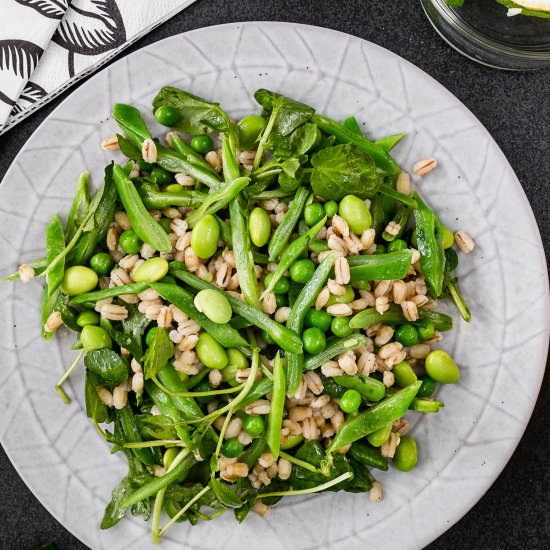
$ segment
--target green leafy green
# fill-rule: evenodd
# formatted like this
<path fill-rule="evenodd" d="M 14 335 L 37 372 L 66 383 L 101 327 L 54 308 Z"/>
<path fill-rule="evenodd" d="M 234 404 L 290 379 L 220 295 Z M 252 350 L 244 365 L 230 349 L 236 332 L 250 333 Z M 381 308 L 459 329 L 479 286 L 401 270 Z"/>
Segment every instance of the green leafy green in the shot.
<path fill-rule="evenodd" d="M 196 483 L 195 484 L 184 486 L 174 484 L 168 487 L 165 493 L 164 500 L 164 509 L 169 517 L 174 517 L 183 506 L 199 494 L 203 490 L 204 486 L 200 484 Z M 177 522 L 189 521 L 194 526 L 199 520 L 198 513 L 202 507 L 218 508 L 219 504 L 213 491 L 208 491 L 197 500 L 183 515 L 178 518 Z"/>
<path fill-rule="evenodd" d="M 128 366 L 121 356 L 111 349 L 104 348 L 90 351 L 85 355 L 84 361 L 86 368 L 102 380 L 113 384 L 117 384 L 125 381 L 128 377 Z"/>
<path fill-rule="evenodd" d="M 87 369 L 86 371 L 85 386 L 85 403 L 87 416 L 95 422 L 100 423 L 107 421 L 108 411 L 107 406 L 100 400 L 96 388 L 101 384 L 98 378 L 94 373 Z"/>
<path fill-rule="evenodd" d="M 90 203 L 90 194 L 89 177 L 88 172 L 84 172 L 79 177 L 77 183 L 72 205 L 68 215 L 66 229 L 66 239 L 68 243 L 71 240 L 76 230 L 82 223 L 84 219 Z"/>
<path fill-rule="evenodd" d="M 155 332 L 151 344 L 144 356 L 144 363 L 143 367 L 144 373 L 145 380 L 155 377 L 158 372 L 165 367 L 174 354 L 174 345 L 171 341 L 166 330 L 158 328 Z"/>
<path fill-rule="evenodd" d="M 134 416 L 143 439 L 148 440 L 156 439 L 163 440 L 173 440 L 178 438 L 174 424 L 174 423 L 168 416 L 162 415 L 143 414 Z"/>
<path fill-rule="evenodd" d="M 212 478 L 209 484 L 215 495 L 218 501 L 223 505 L 229 508 L 240 508 L 243 504 L 242 499 L 230 487 L 219 480 L 215 478 Z"/>

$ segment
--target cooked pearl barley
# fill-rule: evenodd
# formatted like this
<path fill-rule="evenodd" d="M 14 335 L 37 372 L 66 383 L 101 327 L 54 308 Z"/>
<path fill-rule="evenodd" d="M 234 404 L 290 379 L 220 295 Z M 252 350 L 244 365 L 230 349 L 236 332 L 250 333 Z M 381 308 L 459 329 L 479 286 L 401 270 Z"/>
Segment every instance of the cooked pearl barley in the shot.
<path fill-rule="evenodd" d="M 419 317 L 417 306 L 414 302 L 410 301 L 405 301 L 400 304 L 404 315 L 407 320 L 411 322 L 417 321 Z"/>
<path fill-rule="evenodd" d="M 150 138 L 146 138 L 143 143 L 141 151 L 143 160 L 146 162 L 151 164 L 156 163 L 157 159 L 157 148 L 155 142 Z"/>
<path fill-rule="evenodd" d="M 377 503 L 381 501 L 383 496 L 382 493 L 382 486 L 380 482 L 376 481 L 372 483 L 372 487 L 369 493 L 369 498 L 373 503 Z"/>
<path fill-rule="evenodd" d="M 109 407 L 113 407 L 114 402 L 113 401 L 113 395 L 110 391 L 105 388 L 101 386 L 97 386 L 96 389 L 98 396 L 102 403 Z"/>
<path fill-rule="evenodd" d="M 392 371 L 384 371 L 383 374 L 383 383 L 386 387 L 390 387 L 394 385 L 395 383 L 395 377 Z"/>
<path fill-rule="evenodd" d="M 427 357 L 431 350 L 430 345 L 423 343 L 413 345 L 409 348 L 408 353 L 412 358 L 417 359 L 423 359 Z"/>
<path fill-rule="evenodd" d="M 389 280 L 382 280 L 377 283 L 374 292 L 374 296 L 376 297 L 387 296 L 390 292 L 393 285 L 393 281 Z"/>
<path fill-rule="evenodd" d="M 112 283 L 116 286 L 123 286 L 131 283 L 131 279 L 129 275 L 125 269 L 121 268 L 115 268 L 111 273 L 111 279 Z"/>
<path fill-rule="evenodd" d="M 344 317 L 352 315 L 353 311 L 351 307 L 347 304 L 333 304 L 327 308 L 327 313 L 333 316 L 338 317 Z"/>
<path fill-rule="evenodd" d="M 460 250 L 464 253 L 468 253 L 472 251 L 475 246 L 475 242 L 471 236 L 465 231 L 459 231 L 455 233 L 455 240 Z"/>
<path fill-rule="evenodd" d="M 128 311 L 126 307 L 114 304 L 105 304 L 101 309 L 100 313 L 103 318 L 110 320 L 116 321 L 120 321 L 125 320 L 128 316 Z"/>
<path fill-rule="evenodd" d="M 128 172 L 128 177 L 131 179 L 137 178 L 140 174 L 140 170 L 139 165 L 138 163 L 132 160 L 131 162 L 130 160 L 131 166 L 131 168 L 129 174 Z"/>
<path fill-rule="evenodd" d="M 239 434 L 237 438 L 240 443 L 244 446 L 246 446 L 250 444 L 253 440 L 253 439 L 248 433 L 243 430 Z"/>
<path fill-rule="evenodd" d="M 228 465 L 225 471 L 227 476 L 232 477 L 239 477 L 243 478 L 248 476 L 249 470 L 247 464 L 243 463 L 236 463 Z"/>
<path fill-rule="evenodd" d="M 389 438 L 380 448 L 380 452 L 382 456 L 389 458 L 394 458 L 397 447 L 399 444 L 400 438 L 398 434 L 392 431 Z"/>
<path fill-rule="evenodd" d="M 208 379 L 211 386 L 215 388 L 219 387 L 222 382 L 222 373 L 218 370 L 214 369 L 209 371 L 208 375 Z"/>
<path fill-rule="evenodd" d="M 328 301 L 330 297 L 330 292 L 328 288 L 324 287 L 320 292 L 317 297 L 315 303 L 315 308 L 316 310 L 320 310 L 325 306 Z"/>
<path fill-rule="evenodd" d="M 133 375 L 132 380 L 131 387 L 132 385 L 132 390 L 136 393 L 140 393 L 143 391 L 144 383 L 144 378 L 143 373 L 139 372 Z"/>
<path fill-rule="evenodd" d="M 178 173 L 175 175 L 175 179 L 178 184 L 185 187 L 190 187 L 195 185 L 196 184 L 196 180 L 191 176 L 183 173 Z"/>
<path fill-rule="evenodd" d="M 44 326 L 44 330 L 49 333 L 53 333 L 57 331 L 63 324 L 63 320 L 60 312 L 54 311 L 48 317 Z"/>
<path fill-rule="evenodd" d="M 303 421 L 303 435 L 306 440 L 315 440 L 320 439 L 320 429 L 316 424 L 313 418 L 308 418 Z"/>
<path fill-rule="evenodd" d="M 307 418 L 311 417 L 313 412 L 311 408 L 306 406 L 299 406 L 292 408 L 289 412 L 289 419 L 300 422 Z"/>
<path fill-rule="evenodd" d="M 394 330 L 390 325 L 384 325 L 379 329 L 377 333 L 374 341 L 377 346 L 381 346 L 389 342 L 393 336 Z"/>
<path fill-rule="evenodd" d="M 331 294 L 337 296 L 341 296 L 345 295 L 346 291 L 346 290 L 343 284 L 340 284 L 334 280 L 330 279 L 329 279 L 327 283 L 327 287 L 330 293 Z"/>
<path fill-rule="evenodd" d="M 131 366 L 131 370 L 135 373 L 140 373 L 142 372 L 142 368 L 138 361 L 134 358 L 132 358 L 130 366 Z"/>
<path fill-rule="evenodd" d="M 120 267 L 124 270 L 132 270 L 139 259 L 139 255 L 135 254 L 131 254 L 133 255 L 128 255 L 122 258 L 119 263 Z"/>
<path fill-rule="evenodd" d="M 332 227 L 337 235 L 344 237 L 349 236 L 350 232 L 349 226 L 347 222 L 339 215 L 335 215 L 332 219 Z"/>
<path fill-rule="evenodd" d="M 274 292 L 268 292 L 262 301 L 262 308 L 263 312 L 269 315 L 273 314 L 277 308 L 276 300 Z"/>
<path fill-rule="evenodd" d="M 127 397 L 128 393 L 127 388 L 127 383 L 123 381 L 123 383 L 115 387 L 113 391 L 113 404 L 116 409 L 121 409 L 125 407 L 127 403 Z"/>
<path fill-rule="evenodd" d="M 315 395 L 320 395 L 324 388 L 322 380 L 318 374 L 313 371 L 311 371 L 304 374 L 303 379 L 309 390 Z"/>
<path fill-rule="evenodd" d="M 33 267 L 31 265 L 27 264 L 23 264 L 19 266 L 18 272 L 20 280 L 24 283 L 26 283 L 33 279 L 35 276 L 35 271 Z"/>
<path fill-rule="evenodd" d="M 435 169 L 438 163 L 436 159 L 432 157 L 427 158 L 423 159 L 414 164 L 412 171 L 418 176 L 423 176 L 429 173 Z"/>
<path fill-rule="evenodd" d="M 233 418 L 229 423 L 226 430 L 224 437 L 226 439 L 232 439 L 238 437 L 238 436 L 242 429 L 242 420 L 239 418 Z"/>
<path fill-rule="evenodd" d="M 282 323 L 286 323 L 289 317 L 291 310 L 292 309 L 289 307 L 284 306 L 277 309 L 274 317 L 277 322 Z"/>
<path fill-rule="evenodd" d="M 375 305 L 376 311 L 382 315 L 383 314 L 389 309 L 389 301 L 387 296 L 381 296 L 376 298 Z"/>
<path fill-rule="evenodd" d="M 131 229 L 131 223 L 126 213 L 122 211 L 120 211 L 115 214 L 115 221 L 123 232 L 124 231 Z"/>
<path fill-rule="evenodd" d="M 279 477 L 281 480 L 285 480 L 289 479 L 290 476 L 292 471 L 292 464 L 288 461 L 282 458 L 280 458 L 278 462 L 278 473 Z"/>
<path fill-rule="evenodd" d="M 321 409 L 325 406 L 330 402 L 330 396 L 326 395 L 321 395 L 313 400 L 310 405 L 313 409 Z"/>
<path fill-rule="evenodd" d="M 114 134 L 102 140 L 101 145 L 101 147 L 105 150 L 111 151 L 114 150 L 119 150 L 119 146 L 117 136 L 118 135 Z"/>
<path fill-rule="evenodd" d="M 411 180 L 410 175 L 406 172 L 403 171 L 399 173 L 396 182 L 396 190 L 400 193 L 407 195 L 409 195 L 411 191 Z"/>
<path fill-rule="evenodd" d="M 118 241 L 119 233 L 118 225 L 112 223 L 109 227 L 106 238 L 107 249 L 111 252 L 116 251 L 118 245 Z"/>
<path fill-rule="evenodd" d="M 358 370 L 358 367 L 355 358 L 355 354 L 352 352 L 347 352 L 339 356 L 338 360 L 338 364 L 341 369 L 348 375 L 352 376 L 356 374 Z"/>
<path fill-rule="evenodd" d="M 206 161 L 216 172 L 220 171 L 222 167 L 221 160 L 219 154 L 215 151 L 209 151 L 204 157 Z"/>
<path fill-rule="evenodd" d="M 261 500 L 257 500 L 253 503 L 255 504 L 252 507 L 252 511 L 261 516 L 265 516 L 269 514 L 271 510 L 271 506 L 264 504 Z"/>
<path fill-rule="evenodd" d="M 330 361 L 322 365 L 321 370 L 322 374 L 327 377 L 332 377 L 342 375 L 343 373 L 342 369 L 338 365 L 337 361 Z"/>

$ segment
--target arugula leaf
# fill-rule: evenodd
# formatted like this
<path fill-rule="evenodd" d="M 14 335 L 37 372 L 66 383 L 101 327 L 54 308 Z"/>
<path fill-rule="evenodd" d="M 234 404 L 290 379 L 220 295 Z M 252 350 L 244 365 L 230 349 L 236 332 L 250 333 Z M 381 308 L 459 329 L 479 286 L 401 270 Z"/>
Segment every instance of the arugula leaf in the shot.
<path fill-rule="evenodd" d="M 314 168 L 311 178 L 311 183 L 314 193 L 327 199 L 339 200 L 348 194 L 354 194 L 362 198 L 372 197 L 379 188 L 381 181 L 372 158 L 368 155 L 358 150 L 349 144 L 340 144 L 320 150 L 312 156 L 311 161 Z"/>
<path fill-rule="evenodd" d="M 85 366 L 94 374 L 104 381 L 115 384 L 125 381 L 128 377 L 128 365 L 117 353 L 110 349 L 104 348 L 102 349 L 92 350 L 87 353 L 84 359 Z"/>
<path fill-rule="evenodd" d="M 159 371 L 165 367 L 174 354 L 174 345 L 171 341 L 166 330 L 162 329 L 155 330 L 155 332 L 150 346 L 144 356 L 144 363 L 143 367 L 144 375 L 145 380 L 155 377 Z"/>
<path fill-rule="evenodd" d="M 133 143 L 120 134 L 117 134 L 117 139 L 120 151 L 125 155 L 128 159 L 136 161 L 142 160 L 142 156 L 141 152 L 137 146 Z"/>
<path fill-rule="evenodd" d="M 164 509 L 169 517 L 174 517 L 183 506 L 197 495 L 205 487 L 201 484 L 197 483 L 189 486 L 182 486 L 174 484 L 167 488 L 164 497 Z M 208 491 L 195 502 L 185 514 L 178 518 L 177 522 L 189 521 L 194 526 L 199 520 L 197 514 L 202 507 L 206 506 L 212 508 L 218 508 L 219 504 L 213 491 Z"/>
<path fill-rule="evenodd" d="M 215 478 L 212 478 L 209 484 L 215 495 L 218 501 L 224 506 L 228 508 L 240 508 L 243 504 L 242 499 L 230 487 L 219 480 Z"/>
<path fill-rule="evenodd" d="M 107 420 L 108 412 L 107 406 L 100 400 L 96 389 L 100 384 L 98 377 L 92 372 L 86 369 L 85 386 L 85 404 L 87 417 L 98 423 L 102 423 Z"/>
<path fill-rule="evenodd" d="M 112 497 L 105 510 L 100 526 L 101 529 L 109 529 L 118 523 L 126 514 L 127 508 L 121 506 L 121 503 L 126 496 L 134 491 L 134 487 L 130 477 L 126 476 L 121 481 L 117 487 L 112 492 Z"/>

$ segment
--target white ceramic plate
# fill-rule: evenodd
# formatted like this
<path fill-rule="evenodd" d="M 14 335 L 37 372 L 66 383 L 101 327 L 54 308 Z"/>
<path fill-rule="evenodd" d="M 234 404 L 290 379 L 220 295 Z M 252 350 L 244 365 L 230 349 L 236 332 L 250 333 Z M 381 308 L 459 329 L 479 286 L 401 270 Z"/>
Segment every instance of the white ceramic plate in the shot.
<path fill-rule="evenodd" d="M 416 183 L 450 229 L 467 229 L 477 241 L 475 252 L 460 259 L 461 286 L 474 314 L 470 325 L 455 317 L 456 329 L 443 343 L 462 367 L 461 382 L 438 392 L 446 407 L 437 415 L 410 414 L 420 451 L 420 465 L 409 475 L 393 470 L 377 476 L 384 484 L 385 498 L 379 506 L 370 503 L 368 496 L 336 493 L 283 501 L 266 520 L 252 514 L 242 526 L 229 515 L 193 528 L 181 524 L 168 533 L 162 548 L 265 550 L 348 548 L 419 549 L 446 530 L 473 506 L 499 474 L 516 446 L 530 417 L 543 373 L 548 343 L 547 271 L 541 241 L 529 204 L 513 171 L 489 134 L 460 102 L 430 77 L 394 54 L 358 38 L 325 29 L 282 23 L 245 23 L 208 28 L 165 39 L 118 61 L 81 86 L 46 119 L 17 157 L 0 188 L 0 274 L 11 272 L 19 262 L 43 255 L 45 225 L 54 212 L 67 213 L 77 175 L 86 168 L 98 184 L 109 155 L 100 150 L 100 140 L 116 129 L 109 112 L 116 101 L 133 103 L 149 114 L 152 97 L 163 84 L 175 85 L 220 102 L 236 118 L 257 109 L 251 96 L 256 88 L 267 87 L 303 100 L 336 119 L 355 114 L 374 137 L 407 130 L 409 136 L 395 151 L 395 157 L 406 169 L 423 156 L 434 155 L 440 163 L 436 171 Z M 39 336 L 39 283 L 0 285 L 0 431 L 3 444 L 18 471 L 46 508 L 66 527 L 93 549 L 150 549 L 149 525 L 134 517 L 103 533 L 98 527 L 106 502 L 125 470 L 123 457 L 112 455 L 84 415 L 82 371 L 72 377 L 68 391 L 76 398 L 72 405 L 64 406 L 52 387 L 72 359 L 68 336 L 46 343 Z"/>

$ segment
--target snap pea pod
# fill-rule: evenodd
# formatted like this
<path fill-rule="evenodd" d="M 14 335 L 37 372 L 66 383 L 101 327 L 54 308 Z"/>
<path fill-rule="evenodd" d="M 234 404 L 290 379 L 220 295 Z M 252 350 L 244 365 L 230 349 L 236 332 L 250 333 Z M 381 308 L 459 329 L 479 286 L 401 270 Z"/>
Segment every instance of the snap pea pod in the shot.
<path fill-rule="evenodd" d="M 249 177 L 238 177 L 234 180 L 226 183 L 212 191 L 207 195 L 204 195 L 203 201 L 199 207 L 188 215 L 186 220 L 191 228 L 203 217 L 209 214 L 214 214 L 228 205 L 242 190 L 246 188 L 250 181 Z"/>
<path fill-rule="evenodd" d="M 415 398 L 409 408 L 412 410 L 427 413 L 436 413 L 445 406 L 442 402 L 436 401 L 430 399 L 422 398 Z"/>
<path fill-rule="evenodd" d="M 420 263 L 422 271 L 430 289 L 436 298 L 440 296 L 443 290 L 445 270 L 444 234 L 443 227 L 435 213 L 423 202 L 417 192 L 413 192 L 418 206 L 414 211 L 416 224 L 415 231 L 417 242 L 417 247 L 420 254 Z"/>
<path fill-rule="evenodd" d="M 181 483 L 187 476 L 191 468 L 195 465 L 197 461 L 190 449 L 186 449 L 181 451 L 183 458 L 177 465 L 163 475 L 147 483 L 133 492 L 125 496 L 120 504 L 121 508 L 126 509 L 157 494 L 161 490 L 175 483 Z"/>
<path fill-rule="evenodd" d="M 185 420 L 194 420 L 202 418 L 204 415 L 201 409 L 193 397 L 185 397 L 177 395 L 170 395 L 173 404 L 183 415 Z M 166 388 L 175 393 L 188 391 L 187 386 L 182 382 L 177 372 L 172 365 L 167 365 L 156 374 L 158 378 Z"/>
<path fill-rule="evenodd" d="M 188 162 L 202 168 L 207 171 L 211 172 L 214 177 L 218 178 L 218 176 L 210 165 L 205 161 L 203 157 L 196 153 L 192 147 L 185 142 L 180 136 L 174 135 L 172 137 L 171 144 L 172 148 Z"/>
<path fill-rule="evenodd" d="M 62 225 L 56 213 L 46 228 L 46 243 L 47 259 L 48 263 L 52 262 L 62 252 L 65 247 L 65 238 Z M 46 276 L 46 287 L 45 291 L 51 296 L 57 289 L 63 281 L 65 269 L 65 263 L 63 258 L 55 266 Z"/>
<path fill-rule="evenodd" d="M 307 247 L 310 241 L 315 238 L 315 237 L 326 223 L 327 217 L 325 217 L 303 234 L 294 240 L 287 248 L 281 257 L 276 270 L 272 274 L 269 284 L 264 293 L 264 295 L 272 291 L 276 284 L 293 263 Z"/>
<path fill-rule="evenodd" d="M 258 309 L 229 294 L 225 293 L 233 309 L 234 313 L 246 319 L 259 328 L 265 330 L 283 350 L 295 353 L 301 353 L 303 348 L 301 339 L 299 335 L 278 323 Z M 195 275 L 185 270 L 180 262 L 171 262 L 170 272 L 173 276 L 181 280 L 196 290 L 211 289 L 220 290 L 213 285 L 201 279 Z"/>
<path fill-rule="evenodd" d="M 316 239 L 309 241 L 309 249 L 313 252 L 318 254 L 325 251 L 329 250 L 328 242 L 320 240 L 314 240 Z"/>
<path fill-rule="evenodd" d="M 227 223 L 223 220 L 216 214 L 214 216 L 218 222 L 220 229 L 221 237 L 227 246 L 232 246 L 232 232 L 231 228 L 230 223 Z"/>
<path fill-rule="evenodd" d="M 317 368 L 326 362 L 332 359 L 339 354 L 354 350 L 364 345 L 367 340 L 366 336 L 361 334 L 355 334 L 348 337 L 339 339 L 330 345 L 322 352 L 307 359 L 304 364 L 304 370 L 312 370 Z"/>
<path fill-rule="evenodd" d="M 345 388 L 357 390 L 366 400 L 373 402 L 379 401 L 384 398 L 386 392 L 386 388 L 382 382 L 374 378 L 362 376 L 351 376 L 344 375 L 333 377 L 334 381 Z"/>
<path fill-rule="evenodd" d="M 163 391 L 150 380 L 145 381 L 145 389 L 148 395 L 159 408 L 162 414 L 174 422 L 174 427 L 176 432 L 180 439 L 189 445 L 191 445 L 191 439 L 189 427 L 182 423 L 186 419 L 178 408 L 175 407 L 171 397 Z"/>
<path fill-rule="evenodd" d="M 126 442 L 134 443 L 142 441 L 140 432 L 130 405 L 127 405 L 119 410 L 118 414 L 121 426 Z M 132 448 L 132 453 L 144 464 L 151 467 L 155 462 L 154 456 L 152 450 L 147 447 L 142 448 Z"/>
<path fill-rule="evenodd" d="M 350 416 L 340 428 L 328 448 L 326 452 L 331 453 L 366 436 L 389 423 L 401 418 L 407 411 L 414 399 L 421 385 L 421 381 L 418 381 L 396 392 L 396 393 L 380 402 L 371 408 L 354 416 Z"/>
<path fill-rule="evenodd" d="M 115 165 L 113 171 L 114 181 L 118 194 L 130 221 L 133 229 L 140 239 L 159 252 L 171 252 L 172 246 L 167 234 L 162 227 L 151 215 L 146 208 L 134 184 L 131 179 L 127 177 L 123 170 L 119 165 Z"/>
<path fill-rule="evenodd" d="M 268 246 L 269 261 L 274 262 L 286 245 L 295 227 L 310 196 L 310 193 L 307 188 L 301 186 L 298 189 L 290 205 L 281 222 L 276 229 L 272 236 Z"/>
<path fill-rule="evenodd" d="M 360 150 L 370 155 L 379 169 L 385 174 L 389 175 L 398 173 L 400 169 L 398 165 L 381 146 L 371 141 L 367 140 L 364 136 L 346 128 L 341 124 L 323 115 L 314 114 L 311 120 L 324 132 L 335 137 L 339 143 L 351 143 Z"/>
<path fill-rule="evenodd" d="M 388 152 L 396 146 L 407 134 L 406 132 L 390 135 L 379 139 L 374 142 L 381 147 L 384 151 Z"/>
<path fill-rule="evenodd" d="M 406 207 L 403 207 L 398 209 L 392 221 L 399 226 L 399 230 L 395 235 L 387 232 L 386 230 L 383 232 L 382 237 L 385 241 L 390 242 L 401 237 L 405 230 L 411 213 L 410 209 Z"/>
<path fill-rule="evenodd" d="M 285 198 L 292 196 L 292 192 L 286 191 L 282 189 L 275 189 L 254 193 L 256 192 L 248 193 L 247 191 L 247 196 L 249 200 L 253 199 L 257 201 L 274 199 Z"/>
<path fill-rule="evenodd" d="M 267 437 L 267 442 L 274 458 L 278 460 L 280 449 L 280 442 L 285 400 L 286 379 L 282 361 L 278 352 L 274 358 L 273 369 L 273 384 L 271 406 L 268 418 Z"/>
<path fill-rule="evenodd" d="M 268 378 L 263 378 L 255 382 L 247 396 L 243 399 L 239 406 L 240 409 L 242 409 L 271 392 L 273 387 L 273 382 Z"/>
<path fill-rule="evenodd" d="M 139 187 L 138 191 L 145 205 L 149 209 L 162 209 L 170 207 L 179 207 L 183 206 L 190 207 L 197 207 L 202 204 L 208 195 L 199 191 L 191 190 L 183 190 L 176 192 L 164 192 L 156 190 L 152 186 L 144 184 Z"/>
<path fill-rule="evenodd" d="M 66 229 L 66 236 L 67 242 L 71 240 L 74 234 L 83 221 L 90 204 L 90 195 L 89 176 L 88 172 L 84 172 L 79 177 L 77 181 L 76 189 L 71 208 L 68 215 Z"/>
<path fill-rule="evenodd" d="M 243 347 L 248 347 L 248 342 L 240 335 L 238 331 L 229 324 L 218 324 L 213 322 L 196 308 L 194 304 L 194 296 L 186 290 L 175 284 L 165 283 L 152 283 L 150 286 L 162 296 L 167 301 L 177 307 L 195 321 L 203 328 L 221 345 L 226 348 Z"/>
<path fill-rule="evenodd" d="M 361 463 L 384 471 L 388 471 L 388 462 L 387 458 L 381 455 L 380 450 L 363 441 L 357 441 L 351 445 L 349 452 L 351 457 L 355 460 Z"/>
<path fill-rule="evenodd" d="M 384 254 L 357 256 L 349 257 L 348 261 L 350 268 L 351 281 L 368 280 L 399 280 L 405 277 L 411 264 L 412 256 L 412 251 L 405 249 Z"/>
<path fill-rule="evenodd" d="M 292 307 L 287 323 L 287 327 L 299 334 L 302 332 L 304 319 L 308 311 L 315 301 L 317 296 L 327 280 L 332 268 L 335 258 L 334 254 L 329 254 L 320 264 L 312 277 L 301 290 Z M 288 395 L 294 395 L 301 381 L 302 377 L 304 358 L 303 354 L 286 353 L 285 357 L 287 386 Z"/>
<path fill-rule="evenodd" d="M 141 282 L 143 283 L 132 283 L 102 290 L 85 293 L 77 296 L 71 299 L 70 304 L 71 305 L 86 303 L 94 303 L 103 299 L 125 295 L 138 294 L 144 291 L 149 287 L 149 283 Z"/>

